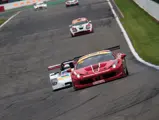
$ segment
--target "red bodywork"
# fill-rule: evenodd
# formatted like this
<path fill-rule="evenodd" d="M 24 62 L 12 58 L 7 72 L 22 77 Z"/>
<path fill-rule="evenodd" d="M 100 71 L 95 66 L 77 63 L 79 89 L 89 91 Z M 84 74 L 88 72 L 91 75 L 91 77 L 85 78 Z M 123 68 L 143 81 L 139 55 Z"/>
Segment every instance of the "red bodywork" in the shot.
<path fill-rule="evenodd" d="M 71 71 L 71 75 L 73 84 L 76 89 L 80 89 L 88 87 L 99 84 L 110 81 L 123 77 L 127 76 L 126 75 L 123 68 L 123 61 L 126 55 L 121 53 L 114 54 L 113 52 L 113 56 L 116 58 L 115 60 L 105 61 L 97 64 L 84 67 L 85 68 L 76 69 L 76 67 Z M 111 66 L 114 64 L 116 64 L 116 67 L 114 68 Z M 78 74 L 78 78 L 77 76 Z"/>

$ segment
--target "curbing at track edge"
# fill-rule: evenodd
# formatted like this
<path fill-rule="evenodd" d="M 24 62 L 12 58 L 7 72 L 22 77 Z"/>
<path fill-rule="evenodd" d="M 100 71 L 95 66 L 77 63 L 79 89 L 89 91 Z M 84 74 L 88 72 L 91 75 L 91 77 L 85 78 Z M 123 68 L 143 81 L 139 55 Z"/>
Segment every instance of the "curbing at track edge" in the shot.
<path fill-rule="evenodd" d="M 114 16 L 116 20 L 118 25 L 119 25 L 120 28 L 122 33 L 123 33 L 125 39 L 132 53 L 137 60 L 142 63 L 148 66 L 156 69 L 159 70 L 159 66 L 152 64 L 143 60 L 138 54 L 135 50 L 127 33 L 119 19 L 110 1 L 111 0 L 107 0 L 108 3 Z"/>

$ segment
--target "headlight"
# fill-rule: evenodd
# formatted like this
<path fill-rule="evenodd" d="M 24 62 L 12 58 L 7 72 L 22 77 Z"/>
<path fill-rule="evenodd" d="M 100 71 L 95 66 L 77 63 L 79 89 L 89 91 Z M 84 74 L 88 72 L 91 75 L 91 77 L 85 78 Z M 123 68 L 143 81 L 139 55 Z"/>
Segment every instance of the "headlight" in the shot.
<path fill-rule="evenodd" d="M 57 79 L 53 79 L 52 78 L 51 83 L 53 86 L 57 85 L 58 82 Z"/>
<path fill-rule="evenodd" d="M 90 29 L 90 25 L 89 23 L 86 27 L 86 29 Z"/>
<path fill-rule="evenodd" d="M 77 74 L 77 78 L 80 78 L 80 76 L 81 75 Z"/>
<path fill-rule="evenodd" d="M 116 64 L 114 64 L 113 63 L 112 68 L 116 68 Z"/>
<path fill-rule="evenodd" d="M 116 62 L 110 67 L 115 68 L 116 68 L 118 61 L 114 61 Z"/>
<path fill-rule="evenodd" d="M 72 28 L 73 33 L 74 32 L 77 32 L 77 29 L 76 28 Z"/>
<path fill-rule="evenodd" d="M 73 72 L 76 77 L 79 78 L 80 78 L 80 74 L 79 74 L 74 71 L 75 72 Z"/>

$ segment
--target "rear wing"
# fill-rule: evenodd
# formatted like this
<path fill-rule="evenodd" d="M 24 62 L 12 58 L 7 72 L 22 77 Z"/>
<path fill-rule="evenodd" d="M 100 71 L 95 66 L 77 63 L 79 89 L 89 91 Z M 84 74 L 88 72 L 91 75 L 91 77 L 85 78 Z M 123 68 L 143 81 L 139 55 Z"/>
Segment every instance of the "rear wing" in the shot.
<path fill-rule="evenodd" d="M 112 47 L 104 49 L 104 50 L 108 50 L 112 51 L 120 49 L 120 45 L 119 45 Z"/>
<path fill-rule="evenodd" d="M 120 45 L 116 45 L 118 46 L 114 46 L 109 48 L 105 48 L 104 50 L 108 50 L 113 51 L 120 49 Z M 75 61 L 79 61 L 77 60 L 83 56 L 85 55 L 81 55 L 81 56 L 74 57 L 73 60 Z"/>
<path fill-rule="evenodd" d="M 60 68 L 61 68 L 61 64 L 58 64 L 54 65 L 48 66 L 48 71 L 53 70 Z"/>
<path fill-rule="evenodd" d="M 62 62 L 62 64 L 65 64 L 74 63 L 74 60 L 69 60 Z"/>
<path fill-rule="evenodd" d="M 75 57 L 72 59 L 65 61 L 60 64 L 53 65 L 48 67 L 49 72 L 51 70 L 52 70 L 56 69 L 61 68 L 62 71 L 63 65 L 72 63 L 75 64 L 78 60 L 80 58 L 85 55 L 81 55 L 76 57 Z M 118 46 L 114 46 L 109 48 L 104 49 L 104 50 L 108 50 L 112 51 L 120 49 L 120 45 L 116 45 Z M 71 65 L 72 68 L 74 65 Z"/>

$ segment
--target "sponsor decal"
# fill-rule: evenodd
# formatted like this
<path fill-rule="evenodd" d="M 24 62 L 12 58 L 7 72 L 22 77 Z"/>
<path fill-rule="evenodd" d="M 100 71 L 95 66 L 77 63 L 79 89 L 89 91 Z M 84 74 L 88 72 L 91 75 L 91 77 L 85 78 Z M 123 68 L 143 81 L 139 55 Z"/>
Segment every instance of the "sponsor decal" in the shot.
<path fill-rule="evenodd" d="M 63 76 L 58 78 L 58 80 L 63 80 L 69 78 L 71 76 L 67 75 L 69 76 Z"/>

